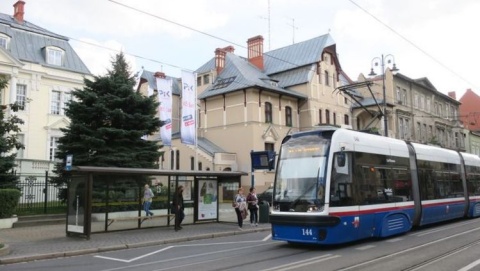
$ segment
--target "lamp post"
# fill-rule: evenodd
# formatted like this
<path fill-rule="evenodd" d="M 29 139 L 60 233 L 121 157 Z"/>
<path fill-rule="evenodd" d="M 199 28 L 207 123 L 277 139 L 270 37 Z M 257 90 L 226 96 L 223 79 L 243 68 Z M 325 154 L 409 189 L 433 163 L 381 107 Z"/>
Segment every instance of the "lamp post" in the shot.
<path fill-rule="evenodd" d="M 376 57 L 372 59 L 371 72 L 367 75 L 371 76 L 375 76 L 377 75 L 374 71 L 374 66 L 378 66 L 380 60 L 380 63 L 382 71 L 382 79 L 383 101 L 383 110 L 384 130 L 384 134 L 387 138 L 388 136 L 388 126 L 386 113 L 387 113 L 386 93 L 385 78 L 385 61 L 387 61 L 387 64 L 393 64 L 393 65 L 390 71 L 395 72 L 399 70 L 396 66 L 394 56 L 390 54 L 384 56 L 382 53 L 381 57 Z"/>

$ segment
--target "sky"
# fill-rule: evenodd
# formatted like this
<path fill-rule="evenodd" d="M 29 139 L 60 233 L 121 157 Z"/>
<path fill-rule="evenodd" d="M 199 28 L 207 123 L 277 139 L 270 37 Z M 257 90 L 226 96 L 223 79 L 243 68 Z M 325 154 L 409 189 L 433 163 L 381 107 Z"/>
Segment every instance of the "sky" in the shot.
<path fill-rule="evenodd" d="M 368 75 L 376 58 L 393 59 L 400 73 L 414 79 L 426 77 L 442 94 L 455 91 L 458 100 L 468 88 L 480 95 L 480 73 L 476 70 L 480 61 L 480 51 L 478 47 L 480 36 L 476 30 L 480 25 L 480 1 L 472 0 L 241 0 L 25 0 L 25 20 L 58 34 L 68 37 L 74 49 L 94 75 L 103 75 L 111 65 L 112 57 L 120 51 L 124 51 L 133 73 L 143 68 L 150 71 L 162 71 L 169 76 L 181 77 L 181 70 L 195 70 L 213 57 L 215 49 L 233 45 L 236 55 L 247 57 L 246 42 L 249 38 L 259 35 L 263 35 L 265 52 L 317 37 L 329 33 L 335 41 L 341 67 L 351 79 L 356 80 L 361 73 Z M 13 5 L 17 0 L 5 0 L 0 2 L 0 12 L 13 15 Z M 381 74 L 381 70 L 376 66 L 376 73 Z"/>

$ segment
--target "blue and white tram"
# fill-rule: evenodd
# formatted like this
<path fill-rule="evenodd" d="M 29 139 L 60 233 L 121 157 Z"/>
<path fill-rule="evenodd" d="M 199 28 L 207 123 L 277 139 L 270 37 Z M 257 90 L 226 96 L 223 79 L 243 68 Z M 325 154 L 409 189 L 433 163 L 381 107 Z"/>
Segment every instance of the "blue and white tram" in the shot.
<path fill-rule="evenodd" d="M 330 244 L 344 243 L 371 237 L 385 237 L 406 232 L 413 227 L 464 217 L 473 217 L 480 216 L 480 158 L 475 155 L 458 152 L 437 147 L 413 143 L 360 132 L 332 127 L 326 127 L 313 131 L 295 133 L 284 138 L 280 151 L 274 185 L 273 207 L 270 216 L 272 228 L 272 239 L 297 243 Z"/>

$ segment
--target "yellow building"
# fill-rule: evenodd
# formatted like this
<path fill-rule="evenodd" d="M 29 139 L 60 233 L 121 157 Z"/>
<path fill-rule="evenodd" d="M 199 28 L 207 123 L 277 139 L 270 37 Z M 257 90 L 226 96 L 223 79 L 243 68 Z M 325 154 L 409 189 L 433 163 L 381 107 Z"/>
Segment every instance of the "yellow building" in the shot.
<path fill-rule="evenodd" d="M 236 55 L 234 47 L 217 48 L 213 58 L 196 70 L 197 76 L 198 114 L 197 124 L 198 146 L 185 145 L 180 142 L 179 129 L 181 106 L 180 79 L 173 80 L 178 84 L 173 91 L 173 131 L 172 146 L 164 147 L 165 156 L 161 164 L 162 168 L 188 170 L 192 169 L 221 171 L 226 170 L 249 172 L 251 175 L 242 178 L 242 185 L 247 187 L 251 185 L 252 179 L 250 151 L 278 151 L 282 140 L 288 133 L 302 130 L 307 130 L 319 125 L 351 126 L 350 101 L 334 90 L 340 85 L 350 83 L 341 69 L 337 56 L 335 43 L 329 34 L 264 53 L 262 35 L 247 40 L 248 57 Z M 264 170 L 255 170 L 253 180 L 259 193 L 273 182 L 274 171 Z M 144 71 L 140 88 L 144 93 L 148 84 L 156 90 L 154 73 Z"/>
<path fill-rule="evenodd" d="M 64 127 L 70 122 L 65 116 L 65 106 L 72 97 L 70 93 L 75 88 L 83 88 L 83 80 L 85 76 L 90 76 L 90 72 L 68 42 L 68 38 L 51 32 L 31 23 L 24 18 L 25 1 L 16 1 L 12 15 L 0 13 L 0 75 L 6 77 L 9 82 L 8 87 L 2 90 L 0 98 L 2 105 L 18 102 L 23 108 L 15 114 L 25 122 L 21 127 L 20 141 L 25 145 L 25 149 L 18 152 L 16 173 L 29 174 L 43 174 L 53 168 L 53 162 L 58 139 L 62 135 L 60 128 Z M 14 112 L 7 112 L 8 116 Z"/>

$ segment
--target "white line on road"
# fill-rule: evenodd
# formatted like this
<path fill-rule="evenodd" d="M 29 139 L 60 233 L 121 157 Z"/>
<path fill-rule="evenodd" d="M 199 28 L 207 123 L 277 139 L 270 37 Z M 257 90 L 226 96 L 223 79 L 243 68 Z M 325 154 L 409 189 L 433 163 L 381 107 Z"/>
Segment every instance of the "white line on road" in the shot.
<path fill-rule="evenodd" d="M 184 247 L 205 246 L 219 245 L 230 244 L 252 243 L 260 242 L 257 240 L 251 240 L 247 241 L 243 241 L 225 242 L 219 243 L 197 244 L 191 244 L 181 245 L 171 246 L 155 251 L 146 254 L 130 259 L 123 259 L 103 256 L 97 255 L 93 257 L 109 260 L 123 262 L 128 263 L 145 258 L 146 257 L 162 252 L 172 248 L 179 247 Z M 271 234 L 268 235 L 268 236 L 261 240 L 261 242 L 264 242 L 271 239 Z"/>
<path fill-rule="evenodd" d="M 267 269 L 263 269 L 262 271 L 273 271 L 271 270 L 280 271 L 284 271 L 293 269 L 297 269 L 300 267 L 311 265 L 315 263 L 321 262 L 340 257 L 342 256 L 338 255 L 327 254 L 317 257 L 308 259 L 290 263 L 283 265 L 282 265 Z"/>
<path fill-rule="evenodd" d="M 479 265 L 480 265 L 480 260 L 478 260 L 458 270 L 459 271 L 466 271 L 470 270 L 475 267 Z"/>

